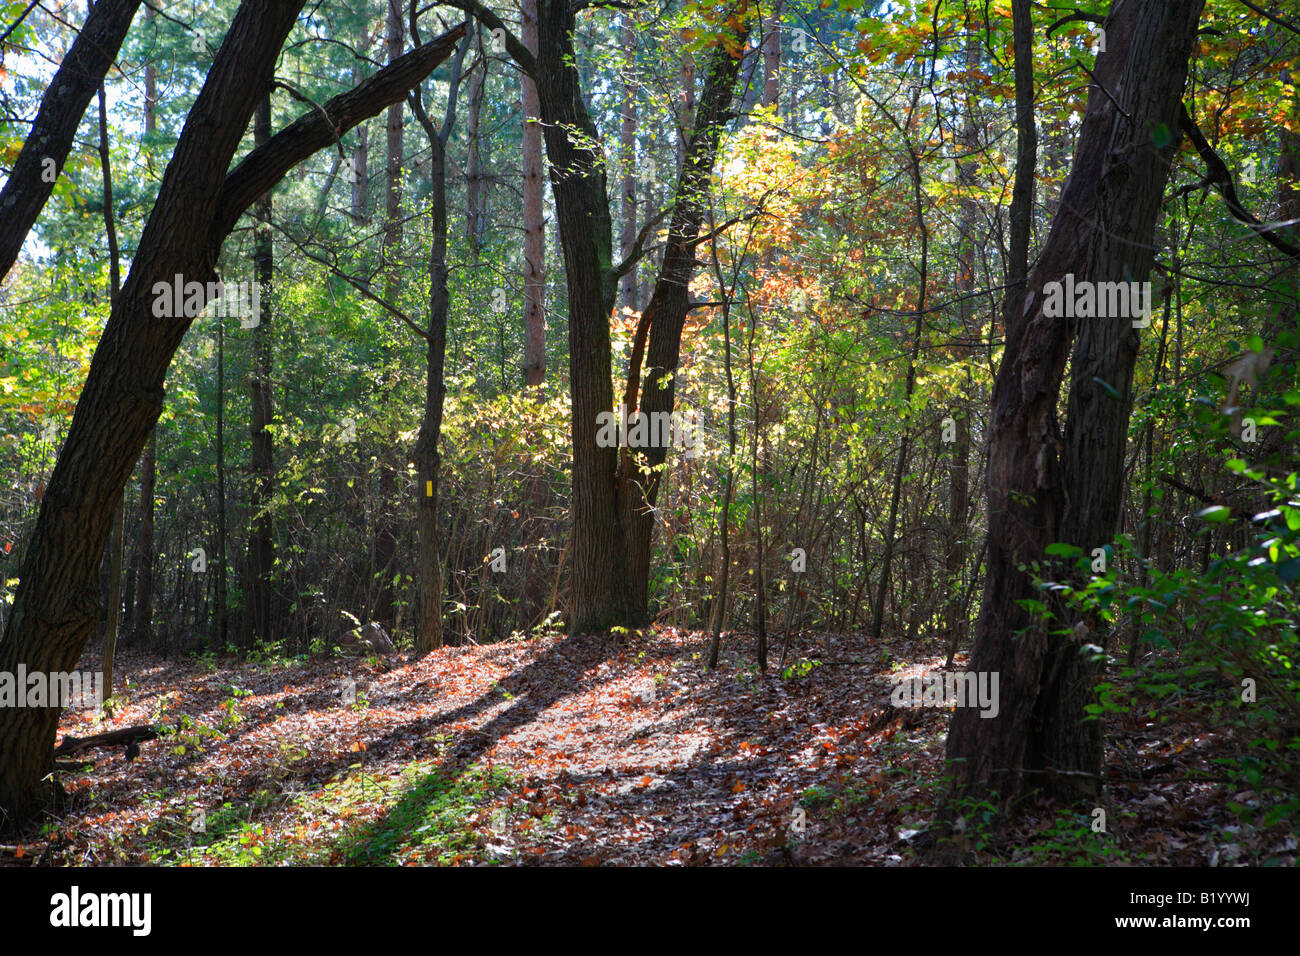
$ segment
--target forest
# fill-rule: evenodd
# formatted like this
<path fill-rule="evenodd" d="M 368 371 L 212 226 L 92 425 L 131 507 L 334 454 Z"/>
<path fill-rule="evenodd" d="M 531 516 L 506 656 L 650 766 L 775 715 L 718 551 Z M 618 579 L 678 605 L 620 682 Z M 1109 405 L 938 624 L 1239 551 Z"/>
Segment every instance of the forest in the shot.
<path fill-rule="evenodd" d="M 0 867 L 133 866 L 1294 866 L 1300 846 L 1300 0 L 479 0 L 0 0 L 0 843 Z"/>

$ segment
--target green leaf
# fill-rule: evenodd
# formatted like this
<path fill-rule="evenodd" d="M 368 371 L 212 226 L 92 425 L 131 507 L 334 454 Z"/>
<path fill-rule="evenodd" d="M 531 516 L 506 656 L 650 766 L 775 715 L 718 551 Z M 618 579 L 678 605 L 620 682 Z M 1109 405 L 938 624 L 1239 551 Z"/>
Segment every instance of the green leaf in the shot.
<path fill-rule="evenodd" d="M 1300 558 L 1293 558 L 1278 565 L 1276 569 L 1278 577 L 1284 582 L 1289 584 L 1296 580 L 1300 575 Z"/>
<path fill-rule="evenodd" d="M 1060 542 L 1056 542 L 1048 545 L 1045 549 L 1046 554 L 1055 556 L 1072 557 L 1080 555 L 1083 553 L 1080 547 Z"/>
<path fill-rule="evenodd" d="M 1196 512 L 1193 516 L 1211 523 L 1221 523 L 1227 521 L 1231 515 L 1231 510 L 1225 506 L 1221 505 L 1213 505 Z"/>

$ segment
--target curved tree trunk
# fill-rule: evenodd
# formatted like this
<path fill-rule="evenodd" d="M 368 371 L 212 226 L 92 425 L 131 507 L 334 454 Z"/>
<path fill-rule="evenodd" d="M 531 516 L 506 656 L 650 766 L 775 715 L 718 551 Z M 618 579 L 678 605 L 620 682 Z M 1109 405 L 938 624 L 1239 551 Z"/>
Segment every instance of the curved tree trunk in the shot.
<path fill-rule="evenodd" d="M 25 555 L 12 611 L 0 644 L 0 671 L 67 671 L 75 667 L 99 616 L 97 573 L 111 523 L 113 501 L 120 495 L 162 409 L 165 377 L 170 361 L 195 316 L 155 316 L 155 283 L 170 283 L 176 273 L 200 283 L 215 281 L 213 267 L 225 238 L 249 206 L 298 163 L 406 93 L 448 56 L 464 29 L 459 26 L 351 90 L 308 112 L 230 171 L 229 165 L 258 102 L 268 93 L 278 54 L 303 5 L 302 0 L 246 0 L 237 11 L 187 120 L 137 248 L 129 274 L 96 349 L 70 428 L 51 476 Z M 35 817 L 47 800 L 40 781 L 50 772 L 59 708 L 0 708 L 0 817 L 4 826 L 21 825 Z"/>
<path fill-rule="evenodd" d="M 153 284 L 179 274 L 205 283 L 213 278 L 210 231 L 228 167 L 258 101 L 265 95 L 277 55 L 302 5 L 302 0 L 251 0 L 240 7 L 191 112 L 134 257 L 132 267 L 94 355 L 65 443 L 52 473 L 26 553 L 13 611 L 0 644 L 0 670 L 65 671 L 74 668 L 98 617 L 97 571 L 112 519 L 112 504 L 119 496 L 161 410 L 166 369 L 193 317 L 155 317 Z M 8 825 L 30 821 L 44 804 L 41 781 L 50 771 L 59 708 L 4 708 L 0 710 L 0 806 Z"/>

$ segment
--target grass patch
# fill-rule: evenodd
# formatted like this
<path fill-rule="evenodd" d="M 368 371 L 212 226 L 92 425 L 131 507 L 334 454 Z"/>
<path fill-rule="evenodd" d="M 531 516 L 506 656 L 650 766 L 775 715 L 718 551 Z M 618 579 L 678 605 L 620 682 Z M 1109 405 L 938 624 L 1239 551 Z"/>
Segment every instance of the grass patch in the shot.
<path fill-rule="evenodd" d="M 298 794 L 261 791 L 250 800 L 206 811 L 202 833 L 192 831 L 192 820 L 178 818 L 158 830 L 160 843 L 151 848 L 152 862 L 164 865 L 266 866 L 271 865 L 449 865 L 495 861 L 509 854 L 508 847 L 520 829 L 528 831 L 542 822 L 495 804 L 517 787 L 517 777 L 506 768 L 475 765 L 458 775 L 450 774 L 431 760 L 409 764 L 396 776 L 352 767 L 346 775 L 316 791 Z"/>

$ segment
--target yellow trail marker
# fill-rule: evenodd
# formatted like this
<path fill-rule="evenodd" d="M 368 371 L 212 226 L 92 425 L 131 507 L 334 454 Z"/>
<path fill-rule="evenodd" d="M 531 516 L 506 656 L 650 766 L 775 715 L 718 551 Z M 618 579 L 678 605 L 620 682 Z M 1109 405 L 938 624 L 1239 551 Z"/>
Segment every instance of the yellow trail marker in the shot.
<path fill-rule="evenodd" d="M 426 484 L 426 496 L 432 497 L 433 493 L 433 488 L 431 479 Z"/>

